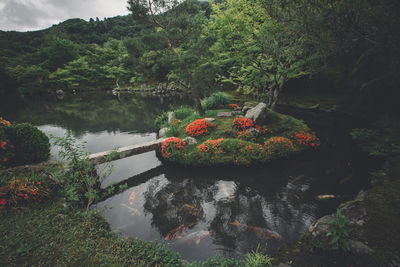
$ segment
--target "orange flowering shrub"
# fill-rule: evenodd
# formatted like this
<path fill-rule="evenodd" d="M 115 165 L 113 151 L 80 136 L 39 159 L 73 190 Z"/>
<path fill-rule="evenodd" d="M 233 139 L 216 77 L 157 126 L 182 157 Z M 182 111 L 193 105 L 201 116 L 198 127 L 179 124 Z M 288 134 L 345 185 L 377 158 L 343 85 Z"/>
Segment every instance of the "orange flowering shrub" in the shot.
<path fill-rule="evenodd" d="M 12 124 L 10 122 L 6 120 L 1 117 L 0 118 L 0 127 L 8 127 Z"/>
<path fill-rule="evenodd" d="M 235 110 L 239 109 L 239 106 L 236 104 L 229 104 L 229 107 Z"/>
<path fill-rule="evenodd" d="M 3 166 L 8 164 L 9 163 L 9 159 L 13 157 L 14 155 L 14 147 L 6 137 L 6 133 L 5 135 L 3 128 L 8 127 L 12 124 L 10 122 L 5 120 L 1 117 L 0 118 L 0 166 Z"/>
<path fill-rule="evenodd" d="M 15 206 L 21 203 L 32 201 L 42 202 L 44 198 L 49 195 L 50 191 L 46 186 L 42 185 L 40 181 L 36 182 L 30 181 L 26 178 L 18 179 L 14 178 L 4 186 L 0 187 L 0 210 L 8 206 Z"/>
<path fill-rule="evenodd" d="M 240 131 L 243 131 L 254 126 L 254 122 L 250 119 L 246 118 L 236 118 L 234 119 L 233 120 L 233 127 Z"/>
<path fill-rule="evenodd" d="M 187 134 L 191 136 L 199 136 L 204 135 L 208 133 L 208 128 L 216 125 L 210 122 L 205 119 L 198 119 L 187 125 L 186 130 Z"/>
<path fill-rule="evenodd" d="M 295 149 L 291 140 L 285 137 L 281 137 L 275 136 L 277 137 L 272 137 L 265 142 L 264 145 L 266 149 L 267 154 L 271 157 L 279 157 L 286 156 Z"/>
<path fill-rule="evenodd" d="M 291 132 L 288 134 L 288 138 L 292 140 L 295 145 L 299 145 L 299 146 L 307 148 L 311 147 L 312 148 L 316 148 L 320 146 L 320 143 L 319 138 L 318 138 L 314 135 L 310 133 L 302 131 L 298 132 Z"/>
<path fill-rule="evenodd" d="M 205 141 L 204 143 L 197 146 L 198 151 L 205 153 L 209 155 L 214 159 L 214 156 L 217 154 L 223 153 L 221 145 L 221 143 L 223 140 L 223 138 L 218 138 L 220 139 L 212 140 L 210 139 Z"/>
<path fill-rule="evenodd" d="M 176 154 L 176 152 L 186 151 L 185 150 L 185 148 L 186 142 L 178 138 L 174 137 L 173 137 L 165 140 L 162 144 L 161 148 L 162 156 L 167 159 Z"/>

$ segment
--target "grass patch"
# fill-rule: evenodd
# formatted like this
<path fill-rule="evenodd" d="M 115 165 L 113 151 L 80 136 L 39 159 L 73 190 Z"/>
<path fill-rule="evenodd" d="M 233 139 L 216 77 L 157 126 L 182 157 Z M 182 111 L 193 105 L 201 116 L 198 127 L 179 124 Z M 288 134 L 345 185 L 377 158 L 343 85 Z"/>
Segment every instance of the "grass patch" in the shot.
<path fill-rule="evenodd" d="M 64 209 L 61 199 L 55 199 L 44 204 L 31 203 L 23 209 L 2 211 L 0 225 L 0 233 L 2 237 L 0 241 L 0 265 L 4 266 L 9 265 L 51 265 L 65 265 L 72 266 L 91 265 L 120 266 L 124 265 L 143 266 L 181 266 L 180 254 L 167 249 L 158 243 L 117 237 L 113 234 L 106 221 L 95 212 L 84 213 L 76 210 L 68 210 Z"/>

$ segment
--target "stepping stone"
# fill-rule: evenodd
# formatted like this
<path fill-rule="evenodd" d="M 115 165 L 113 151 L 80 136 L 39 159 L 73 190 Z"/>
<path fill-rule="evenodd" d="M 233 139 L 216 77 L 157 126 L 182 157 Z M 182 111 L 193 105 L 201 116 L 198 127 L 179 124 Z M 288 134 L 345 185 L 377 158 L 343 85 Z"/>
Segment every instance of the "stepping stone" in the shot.
<path fill-rule="evenodd" d="M 217 115 L 219 117 L 231 117 L 232 116 L 232 112 L 218 112 Z"/>

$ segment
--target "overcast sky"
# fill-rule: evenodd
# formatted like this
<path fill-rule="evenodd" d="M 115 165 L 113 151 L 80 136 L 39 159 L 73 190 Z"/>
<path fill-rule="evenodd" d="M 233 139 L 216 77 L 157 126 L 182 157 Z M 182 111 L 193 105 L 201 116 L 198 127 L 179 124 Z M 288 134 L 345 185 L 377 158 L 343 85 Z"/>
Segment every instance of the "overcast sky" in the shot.
<path fill-rule="evenodd" d="M 126 0 L 0 0 L 0 30 L 9 31 L 9 30 L 22 31 L 29 31 L 42 29 L 46 28 L 70 18 L 81 18 L 86 20 L 98 17 L 102 20 L 105 17 L 112 17 L 118 15 L 123 15 L 128 14 Z"/>

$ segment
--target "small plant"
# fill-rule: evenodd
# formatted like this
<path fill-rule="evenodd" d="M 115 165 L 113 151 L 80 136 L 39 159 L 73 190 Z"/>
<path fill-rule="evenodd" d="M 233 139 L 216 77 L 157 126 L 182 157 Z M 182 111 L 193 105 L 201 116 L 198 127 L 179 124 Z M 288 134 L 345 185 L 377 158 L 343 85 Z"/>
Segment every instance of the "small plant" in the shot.
<path fill-rule="evenodd" d="M 205 141 L 204 143 L 197 146 L 197 148 L 199 151 L 208 155 L 212 158 L 210 159 L 214 159 L 214 156 L 217 154 L 223 153 L 221 145 L 221 143 L 223 140 L 223 138 L 218 138 L 220 139 L 212 140 L 210 139 Z"/>
<path fill-rule="evenodd" d="M 2 130 L 0 126 L 0 167 L 3 166 L 5 166 L 9 164 L 9 159 L 14 157 L 14 145 L 12 145 L 8 139 L 7 139 L 3 129 Z"/>
<path fill-rule="evenodd" d="M 49 195 L 50 191 L 47 186 L 43 185 L 41 181 L 34 182 L 27 178 L 17 178 L 13 177 L 6 185 L 0 187 L 0 209 L 2 209 L 6 206 L 16 206 L 22 203 L 30 201 L 34 201 L 41 202 Z"/>
<path fill-rule="evenodd" d="M 57 145 L 61 147 L 59 154 L 61 158 L 68 160 L 70 171 L 64 174 L 59 175 L 58 177 L 63 184 L 62 189 L 66 198 L 70 203 L 81 204 L 86 203 L 86 211 L 89 207 L 99 197 L 99 190 L 101 181 L 111 173 L 112 169 L 112 165 L 106 164 L 104 168 L 97 173 L 97 171 L 95 167 L 88 157 L 88 153 L 83 150 L 84 146 L 76 142 L 72 135 L 71 130 L 62 137 L 53 137 L 55 145 Z M 106 157 L 110 160 L 115 157 L 116 149 L 115 151 Z"/>
<path fill-rule="evenodd" d="M 179 120 L 183 120 L 192 115 L 198 112 L 191 107 L 186 106 L 182 106 L 174 111 L 176 119 Z"/>
<path fill-rule="evenodd" d="M 294 144 L 302 147 L 303 148 L 313 148 L 315 149 L 319 147 L 320 145 L 320 143 L 319 138 L 318 138 L 314 135 L 308 132 L 301 131 L 299 132 L 289 132 L 287 135 L 288 138 L 293 141 Z"/>
<path fill-rule="evenodd" d="M 216 126 L 216 125 L 210 122 L 205 119 L 198 119 L 187 125 L 186 129 L 186 133 L 191 136 L 199 136 L 204 135 L 208 133 L 208 128 L 211 127 Z"/>
<path fill-rule="evenodd" d="M 233 118 L 232 126 L 236 129 L 240 131 L 245 131 L 245 130 L 254 126 L 254 122 L 250 119 L 246 118 L 235 118 L 234 120 Z"/>
<path fill-rule="evenodd" d="M 349 223 L 350 223 L 348 218 L 340 212 L 340 209 L 337 209 L 336 216 L 336 218 L 335 218 L 328 222 L 328 223 L 330 227 L 326 236 L 331 238 L 330 239 L 329 243 L 332 248 L 336 250 L 340 249 L 344 251 L 348 251 L 349 249 L 349 245 L 348 240 L 349 234 L 352 230 Z"/>
<path fill-rule="evenodd" d="M 272 266 L 272 258 L 259 252 L 259 247 L 256 249 L 257 250 L 246 254 L 245 262 L 245 266 L 248 267 L 261 267 Z"/>

